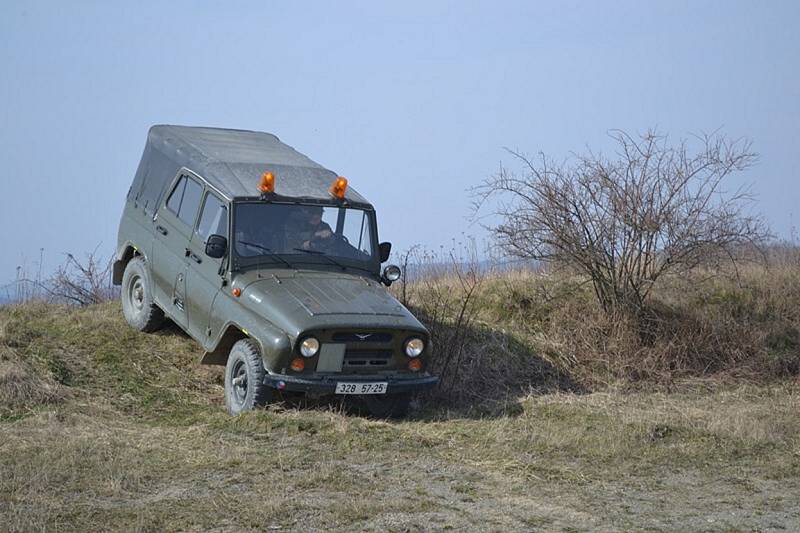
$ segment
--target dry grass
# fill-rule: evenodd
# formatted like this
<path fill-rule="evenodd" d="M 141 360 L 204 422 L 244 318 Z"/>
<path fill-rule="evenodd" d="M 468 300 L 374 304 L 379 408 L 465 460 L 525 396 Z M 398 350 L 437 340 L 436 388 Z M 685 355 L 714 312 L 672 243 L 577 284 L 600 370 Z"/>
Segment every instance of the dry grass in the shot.
<path fill-rule="evenodd" d="M 13 416 L 19 411 L 39 406 L 58 403 L 63 400 L 66 394 L 62 387 L 48 380 L 38 378 L 30 369 L 26 369 L 24 365 L 5 362 L 0 362 L 0 417 L 7 416 Z"/>
<path fill-rule="evenodd" d="M 511 291 L 530 296 L 538 317 L 550 317 L 560 308 L 557 300 L 538 296 L 555 288 L 522 277 L 488 280 L 480 313 L 472 327 L 459 383 L 479 387 L 452 400 L 418 406 L 410 420 L 394 423 L 364 419 L 335 404 L 311 408 L 280 405 L 232 419 L 224 413 L 219 369 L 200 368 L 198 346 L 175 329 L 149 336 L 133 332 L 125 324 L 116 303 L 80 309 L 41 305 L 0 308 L 0 351 L 5 379 L 0 380 L 0 522 L 7 531 L 180 530 L 253 531 L 269 529 L 410 531 L 429 530 L 595 530 L 670 529 L 759 530 L 800 527 L 800 387 L 796 381 L 733 383 L 707 378 L 685 381 L 673 391 L 623 391 L 610 387 L 596 393 L 566 393 L 559 359 L 537 352 L 552 324 L 521 317 L 521 309 L 489 305 Z M 494 370 L 511 381 L 496 391 L 480 380 L 500 380 L 476 361 L 496 363 Z M 558 287 L 579 298 L 581 287 Z"/>
<path fill-rule="evenodd" d="M 33 369 L 29 363 L 15 355 L 6 336 L 7 320 L 0 320 L 0 419 L 17 416 L 26 411 L 43 405 L 54 404 L 64 400 L 67 393 L 61 385 L 48 376 L 41 376 Z M 0 315 L 0 319 L 7 317 Z"/>

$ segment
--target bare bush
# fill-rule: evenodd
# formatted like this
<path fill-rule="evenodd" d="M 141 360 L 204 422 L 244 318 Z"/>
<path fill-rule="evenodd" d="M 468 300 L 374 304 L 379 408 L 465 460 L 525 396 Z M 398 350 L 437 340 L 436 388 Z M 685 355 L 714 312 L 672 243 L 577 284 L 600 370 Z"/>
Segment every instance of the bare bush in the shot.
<path fill-rule="evenodd" d="M 520 258 L 548 261 L 577 268 L 591 279 L 596 297 L 607 314 L 622 310 L 640 313 L 655 284 L 665 275 L 684 273 L 703 265 L 735 264 L 746 252 L 758 247 L 768 234 L 762 219 L 748 213 L 753 197 L 743 188 L 726 195 L 724 183 L 731 174 L 751 167 L 757 158 L 748 141 L 731 141 L 719 135 L 698 136 L 700 148 L 693 152 L 684 140 L 673 146 L 667 138 L 651 131 L 637 138 L 620 131 L 610 134 L 619 149 L 612 159 L 590 152 L 562 164 L 555 164 L 542 153 L 535 161 L 518 152 L 511 152 L 522 164 L 524 170 L 519 175 L 505 168 L 474 190 L 477 214 L 490 199 L 498 201 L 491 213 L 500 217 L 501 223 L 491 229 L 497 242 L 507 254 Z"/>
<path fill-rule="evenodd" d="M 52 300 L 65 303 L 81 306 L 97 304 L 116 298 L 118 293 L 112 282 L 112 262 L 98 258 L 95 252 L 87 255 L 85 261 L 81 262 L 71 254 L 67 254 L 67 258 L 64 264 L 59 267 L 46 285 L 46 289 Z"/>
<path fill-rule="evenodd" d="M 114 296 L 114 287 L 111 281 L 112 262 L 99 259 L 93 253 L 87 255 L 85 262 L 80 262 L 71 254 L 67 254 L 67 259 L 64 265 L 60 266 L 50 281 L 50 292 L 57 299 L 83 306 L 101 303 L 110 299 Z"/>
<path fill-rule="evenodd" d="M 66 258 L 63 264 L 59 266 L 53 274 L 48 277 L 43 277 L 42 269 L 44 249 L 41 249 L 36 272 L 31 275 L 29 269 L 18 265 L 16 279 L 13 283 L 0 288 L 0 302 L 20 304 L 31 302 L 44 302 L 83 306 L 102 303 L 119 297 L 119 289 L 112 284 L 113 261 L 104 259 L 96 250 L 85 255 L 85 259 L 80 260 L 70 253 L 65 254 Z"/>

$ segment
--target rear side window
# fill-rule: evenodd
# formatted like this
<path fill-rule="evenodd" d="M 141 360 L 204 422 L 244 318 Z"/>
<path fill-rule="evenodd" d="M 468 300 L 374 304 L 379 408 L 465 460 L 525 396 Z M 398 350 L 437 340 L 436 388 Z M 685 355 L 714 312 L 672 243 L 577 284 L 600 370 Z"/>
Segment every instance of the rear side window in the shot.
<path fill-rule="evenodd" d="M 197 233 L 205 243 L 209 235 L 215 234 L 227 237 L 227 208 L 222 201 L 212 194 L 208 194 L 205 200 L 197 229 Z"/>
<path fill-rule="evenodd" d="M 166 207 L 182 221 L 191 226 L 194 222 L 196 213 L 197 213 L 202 195 L 203 189 L 202 185 L 192 179 L 182 175 L 167 201 Z"/>

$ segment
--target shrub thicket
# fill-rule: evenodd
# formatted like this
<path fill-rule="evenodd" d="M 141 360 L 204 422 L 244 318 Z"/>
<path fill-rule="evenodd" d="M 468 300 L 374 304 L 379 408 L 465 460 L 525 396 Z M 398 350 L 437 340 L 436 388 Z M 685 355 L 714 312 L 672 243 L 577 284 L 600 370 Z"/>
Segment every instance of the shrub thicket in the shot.
<path fill-rule="evenodd" d="M 500 271 L 457 261 L 430 261 L 438 275 L 423 274 L 396 288 L 432 330 L 435 358 L 432 367 L 444 377 L 439 393 L 454 399 L 505 397 L 511 391 L 616 387 L 661 386 L 669 389 L 678 381 L 697 378 L 760 381 L 776 380 L 800 376 L 800 255 L 791 249 L 773 253 L 765 265 L 750 265 L 730 273 L 697 270 L 685 276 L 668 278 L 656 289 L 641 316 L 608 314 L 597 302 L 589 279 L 572 273 L 545 271 Z"/>

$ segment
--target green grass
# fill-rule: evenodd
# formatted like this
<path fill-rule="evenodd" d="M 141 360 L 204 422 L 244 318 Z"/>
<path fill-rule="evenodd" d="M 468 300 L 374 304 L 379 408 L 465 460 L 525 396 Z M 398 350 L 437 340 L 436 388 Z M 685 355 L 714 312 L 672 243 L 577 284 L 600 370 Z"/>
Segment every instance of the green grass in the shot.
<path fill-rule="evenodd" d="M 330 404 L 311 407 L 273 406 L 232 419 L 223 411 L 220 369 L 198 366 L 201 354 L 194 342 L 175 330 L 147 336 L 128 329 L 116 303 L 85 309 L 33 305 L 0 309 L 0 522 L 5 530 L 254 530 L 277 528 L 293 530 L 554 530 L 569 531 L 650 529 L 745 530 L 800 526 L 800 386 L 790 380 L 769 385 L 721 384 L 704 380 L 685 383 L 675 392 L 552 393 L 514 396 L 490 407 L 438 404 L 419 405 L 408 421 L 396 422 L 369 420 Z"/>

